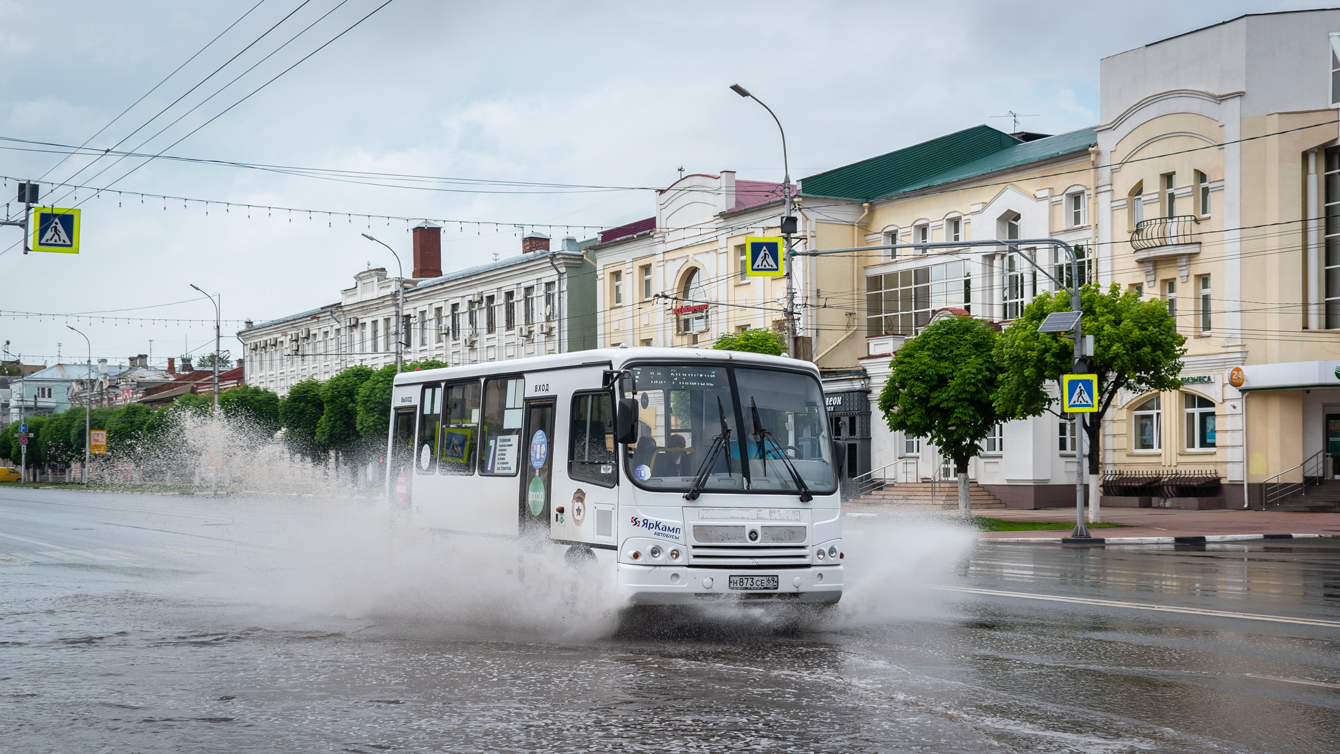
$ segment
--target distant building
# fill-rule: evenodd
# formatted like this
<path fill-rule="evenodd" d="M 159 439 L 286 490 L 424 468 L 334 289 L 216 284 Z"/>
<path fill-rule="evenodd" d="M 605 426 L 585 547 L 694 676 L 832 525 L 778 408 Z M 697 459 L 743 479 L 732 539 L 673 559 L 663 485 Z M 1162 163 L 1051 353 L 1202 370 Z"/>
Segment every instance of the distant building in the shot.
<path fill-rule="evenodd" d="M 87 403 L 95 407 L 114 407 L 138 401 L 150 389 L 172 381 L 174 375 L 166 371 L 152 369 L 147 366 L 148 358 L 145 354 L 130 357 L 128 367 L 109 367 L 104 359 L 99 360 L 97 373 L 92 380 L 76 379 L 69 388 L 69 401 L 72 406 L 83 406 Z"/>
<path fill-rule="evenodd" d="M 413 277 L 404 280 L 404 324 L 396 328 L 397 280 L 380 267 L 357 272 L 354 286 L 342 292 L 339 302 L 248 327 L 237 334 L 245 350 L 245 382 L 285 394 L 293 384 L 309 377 L 327 379 L 345 368 L 361 364 L 378 368 L 395 362 L 395 333 L 403 329 L 403 361 L 438 359 L 453 365 L 496 361 L 593 347 L 596 343 L 594 267 L 575 238 L 564 238 L 561 250 L 551 251 L 549 237 L 534 231 L 523 238 L 520 255 L 442 275 L 441 267 L 441 228 L 427 223 L 413 229 Z"/>
<path fill-rule="evenodd" d="M 97 365 L 81 364 L 57 364 L 18 378 L 10 378 L 10 414 L 11 422 L 19 421 L 36 416 L 50 416 L 65 410 L 71 406 L 69 392 L 77 380 L 95 381 L 100 375 Z M 123 365 L 110 367 L 118 372 L 127 368 Z"/>

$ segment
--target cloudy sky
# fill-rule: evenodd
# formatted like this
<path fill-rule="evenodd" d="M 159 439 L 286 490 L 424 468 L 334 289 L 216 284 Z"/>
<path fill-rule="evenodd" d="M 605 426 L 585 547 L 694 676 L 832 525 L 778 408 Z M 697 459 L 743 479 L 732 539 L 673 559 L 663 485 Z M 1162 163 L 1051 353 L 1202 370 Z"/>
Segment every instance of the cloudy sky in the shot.
<path fill-rule="evenodd" d="M 783 169 L 775 126 L 762 109 L 728 91 L 738 81 L 773 108 L 786 126 L 793 176 L 797 178 L 981 123 L 1009 130 L 1007 111 L 1029 114 L 1020 127 L 1051 134 L 1097 124 L 1099 58 L 1249 12 L 1312 6 L 1294 2 L 1125 2 L 1121 5 L 1003 0 L 974 2 L 473 2 L 395 0 L 365 20 L 385 0 L 218 0 L 209 3 L 0 0 L 0 188 L 14 218 L 15 179 L 42 181 L 43 202 L 82 208 L 81 254 L 21 254 L 19 229 L 0 226 L 0 343 L 29 363 L 83 360 L 84 342 L 66 323 L 89 334 L 95 355 L 117 360 L 152 349 L 154 359 L 212 350 L 212 321 L 213 309 L 189 284 L 222 294 L 224 320 L 265 320 L 331 303 L 361 268 L 396 265 L 388 251 L 360 237 L 367 231 L 396 248 L 410 271 L 410 222 L 385 217 L 483 221 L 446 226 L 443 268 L 457 269 L 520 251 L 519 226 L 579 237 L 653 213 L 651 192 L 686 172 L 737 170 L 740 178 L 780 181 Z M 235 163 L 478 180 L 482 183 L 311 175 L 181 160 L 71 156 L 69 146 Z M 225 323 L 225 346 L 237 354 L 236 324 Z M 110 316 L 160 320 L 112 322 Z"/>

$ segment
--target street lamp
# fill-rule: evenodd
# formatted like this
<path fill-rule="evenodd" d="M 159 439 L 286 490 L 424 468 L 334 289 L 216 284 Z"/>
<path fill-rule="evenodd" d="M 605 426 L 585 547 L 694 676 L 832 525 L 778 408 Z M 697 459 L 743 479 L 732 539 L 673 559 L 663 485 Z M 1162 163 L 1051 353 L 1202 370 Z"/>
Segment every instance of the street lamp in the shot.
<path fill-rule="evenodd" d="M 91 425 L 90 410 L 92 395 L 91 380 L 92 376 L 91 343 L 85 334 L 72 326 L 66 326 L 80 335 L 85 339 L 88 350 L 88 362 L 87 367 L 88 373 L 86 382 L 87 392 L 85 403 L 86 411 L 85 444 L 85 450 L 82 474 L 82 482 L 86 488 L 88 484 L 88 468 L 90 459 L 91 441 Z"/>
<path fill-rule="evenodd" d="M 188 285 L 210 299 L 216 309 L 216 328 L 215 349 L 213 361 L 213 409 L 217 413 L 219 406 L 219 361 L 221 357 L 220 348 L 221 314 L 220 301 L 194 284 Z M 220 293 L 217 298 L 222 298 Z"/>
<path fill-rule="evenodd" d="M 399 276 L 397 280 L 397 289 L 398 293 L 397 302 L 396 335 L 396 372 L 400 373 L 402 364 L 402 357 L 404 313 L 404 284 L 403 267 L 397 253 L 388 245 L 367 233 L 361 233 L 363 237 L 381 245 L 391 252 L 397 261 Z"/>
<path fill-rule="evenodd" d="M 796 331 L 793 274 L 792 236 L 797 228 L 793 212 L 793 201 L 784 128 L 775 114 L 769 107 L 739 84 L 731 84 L 730 89 L 743 98 L 752 99 L 763 107 L 771 115 L 778 126 L 781 136 L 784 165 L 784 179 L 783 186 L 785 209 L 780 225 L 784 241 L 785 275 L 787 291 L 786 315 L 788 335 L 787 349 L 789 357 L 796 357 Z"/>

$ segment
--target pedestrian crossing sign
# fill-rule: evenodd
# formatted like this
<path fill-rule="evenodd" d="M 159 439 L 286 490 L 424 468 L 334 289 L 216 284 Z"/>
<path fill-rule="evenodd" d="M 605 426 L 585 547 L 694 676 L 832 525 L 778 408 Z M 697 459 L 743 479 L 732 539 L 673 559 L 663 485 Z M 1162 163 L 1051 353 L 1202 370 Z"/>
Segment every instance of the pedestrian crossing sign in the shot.
<path fill-rule="evenodd" d="M 31 223 L 31 237 L 30 250 L 38 252 L 79 253 L 80 219 L 80 208 L 34 208 Z"/>
<path fill-rule="evenodd" d="M 746 277 L 779 277 L 784 275 L 783 237 L 746 237 L 746 257 L 748 266 L 746 272 Z"/>
<path fill-rule="evenodd" d="M 1069 374 L 1062 376 L 1063 412 L 1073 413 L 1098 412 L 1098 407 L 1096 397 L 1097 393 L 1096 386 L 1097 374 Z"/>

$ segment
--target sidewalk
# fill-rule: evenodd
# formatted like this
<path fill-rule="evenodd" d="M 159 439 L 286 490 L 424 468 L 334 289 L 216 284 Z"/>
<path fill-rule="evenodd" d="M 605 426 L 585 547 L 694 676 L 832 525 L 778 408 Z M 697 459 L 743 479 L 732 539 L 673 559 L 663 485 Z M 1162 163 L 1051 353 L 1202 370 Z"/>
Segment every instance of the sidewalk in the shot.
<path fill-rule="evenodd" d="M 1283 535 L 1302 535 L 1340 537 L 1340 513 L 1322 513 L 1234 510 L 1189 510 L 1146 508 L 1104 508 L 1101 515 L 1105 522 L 1122 524 L 1126 527 L 1091 529 L 1091 536 L 1107 540 L 1154 539 L 1158 541 L 1175 541 L 1168 538 L 1206 538 L 1212 541 L 1220 541 Z M 1074 524 L 1076 512 L 1071 508 L 1038 510 L 992 510 L 984 513 L 989 517 L 1013 521 L 1056 521 Z M 1070 539 L 1071 530 L 1052 531 L 988 532 L 981 535 L 983 539 L 1017 541 Z"/>

